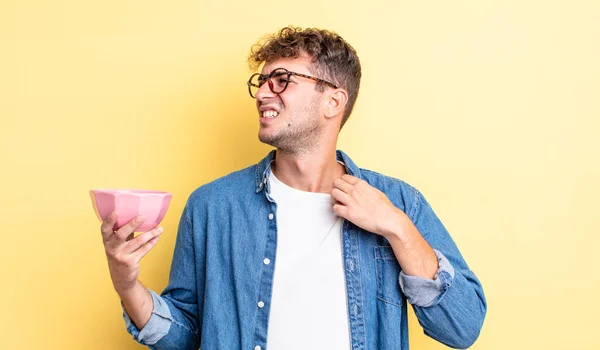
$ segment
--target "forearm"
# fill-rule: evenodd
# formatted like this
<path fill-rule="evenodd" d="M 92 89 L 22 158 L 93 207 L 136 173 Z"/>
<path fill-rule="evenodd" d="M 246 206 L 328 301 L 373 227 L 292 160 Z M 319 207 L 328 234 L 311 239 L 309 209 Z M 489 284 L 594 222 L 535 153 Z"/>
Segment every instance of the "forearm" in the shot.
<path fill-rule="evenodd" d="M 203 246 L 197 247 L 192 239 L 193 232 L 189 215 L 189 204 L 185 207 L 180 221 L 172 263 L 169 284 L 161 295 L 144 287 L 137 279 L 133 288 L 115 287 L 121 298 L 123 309 L 123 316 L 128 331 L 137 342 L 153 349 L 198 349 L 200 345 L 200 331 L 202 307 L 198 305 L 198 300 L 203 300 L 203 295 L 196 289 L 198 282 L 204 280 L 204 272 L 195 270 L 196 259 L 203 259 L 203 255 L 196 255 L 194 250 L 204 251 Z M 203 226 L 200 222 L 199 227 Z"/>
<path fill-rule="evenodd" d="M 148 291 L 139 280 L 138 280 L 132 289 L 123 291 L 117 290 L 123 304 L 123 306 L 129 317 L 134 323 L 138 329 L 142 329 L 146 324 L 150 318 L 154 307 L 152 297 Z"/>
<path fill-rule="evenodd" d="M 402 250 L 393 248 L 403 269 L 400 274 L 399 281 L 402 291 L 413 306 L 417 317 L 426 334 L 439 341 L 454 348 L 467 348 L 477 339 L 486 315 L 487 305 L 481 284 L 475 275 L 469 268 L 449 234 L 426 200 L 418 191 L 413 206 L 407 209 L 407 220 L 414 224 L 414 230 L 405 228 L 404 232 L 418 233 L 425 242 L 433 251 L 436 258 L 437 270 L 435 274 L 435 279 L 431 280 L 409 275 L 413 271 L 405 269 L 414 265 L 405 263 Z M 410 224 L 406 220 L 405 225 L 410 228 Z M 387 225 L 393 227 L 402 225 Z"/>
<path fill-rule="evenodd" d="M 396 258 L 403 271 L 406 275 L 422 277 L 433 280 L 438 269 L 438 261 L 433 250 L 409 218 L 398 210 L 396 217 L 391 220 L 392 224 L 381 233 L 389 242 L 392 247 Z"/>

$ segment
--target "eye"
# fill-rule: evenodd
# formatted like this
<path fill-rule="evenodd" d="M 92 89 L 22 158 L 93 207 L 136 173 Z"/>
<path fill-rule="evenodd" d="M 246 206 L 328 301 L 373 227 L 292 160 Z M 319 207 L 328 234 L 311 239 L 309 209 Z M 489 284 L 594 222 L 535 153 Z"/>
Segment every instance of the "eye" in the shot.
<path fill-rule="evenodd" d="M 281 90 L 285 89 L 287 85 L 290 81 L 288 72 L 280 70 L 277 70 L 272 73 L 272 78 L 273 83 L 276 87 L 276 90 Z"/>
<path fill-rule="evenodd" d="M 289 82 L 290 81 L 287 76 L 281 76 L 276 78 L 276 82 L 279 84 L 285 84 Z"/>

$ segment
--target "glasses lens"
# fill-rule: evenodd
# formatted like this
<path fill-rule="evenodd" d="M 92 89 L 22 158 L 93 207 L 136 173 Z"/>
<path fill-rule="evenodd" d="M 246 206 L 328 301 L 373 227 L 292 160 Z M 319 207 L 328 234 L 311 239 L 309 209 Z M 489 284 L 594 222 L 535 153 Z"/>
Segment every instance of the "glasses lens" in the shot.
<path fill-rule="evenodd" d="M 270 80 L 272 83 L 271 88 L 274 93 L 282 93 L 287 87 L 289 80 L 290 75 L 288 71 L 284 69 L 275 69 L 270 75 Z"/>
<path fill-rule="evenodd" d="M 265 78 L 259 74 L 253 74 L 250 79 L 249 82 L 249 89 L 252 97 L 255 97 L 257 92 L 261 85 L 265 83 Z"/>

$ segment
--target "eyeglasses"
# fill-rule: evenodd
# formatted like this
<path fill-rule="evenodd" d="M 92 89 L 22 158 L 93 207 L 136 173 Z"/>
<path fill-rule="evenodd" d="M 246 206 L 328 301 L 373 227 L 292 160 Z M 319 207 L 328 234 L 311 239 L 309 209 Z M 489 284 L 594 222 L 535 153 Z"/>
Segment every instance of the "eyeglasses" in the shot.
<path fill-rule="evenodd" d="M 255 99 L 257 90 L 266 82 L 268 82 L 268 86 L 273 93 L 280 94 L 284 92 L 288 86 L 292 75 L 305 78 L 310 79 L 337 89 L 338 86 L 330 82 L 318 78 L 303 74 L 289 71 L 283 68 L 277 68 L 267 75 L 256 73 L 251 76 L 247 83 L 249 92 L 251 97 Z"/>

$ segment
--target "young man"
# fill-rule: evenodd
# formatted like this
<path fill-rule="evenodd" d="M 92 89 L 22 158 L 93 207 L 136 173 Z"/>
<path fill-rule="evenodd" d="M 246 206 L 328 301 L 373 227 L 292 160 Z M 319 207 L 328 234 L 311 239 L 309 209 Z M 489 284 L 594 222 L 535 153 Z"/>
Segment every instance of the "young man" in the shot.
<path fill-rule="evenodd" d="M 411 304 L 426 334 L 451 347 L 467 348 L 478 338 L 486 312 L 486 301 L 479 281 L 466 264 L 450 236 L 420 192 L 404 182 L 357 167 L 347 155 L 336 149 L 338 134 L 351 112 L 358 93 L 361 75 L 360 63 L 354 49 L 336 34 L 323 30 L 287 27 L 251 51 L 250 62 L 257 67 L 263 64 L 262 73 L 253 75 L 248 82 L 249 94 L 255 98 L 260 121 L 259 140 L 277 148 L 257 164 L 200 187 L 190 197 L 181 218 L 168 286 L 160 296 L 144 287 L 137 279 L 140 259 L 156 244 L 161 227 L 127 240 L 144 218 L 138 218 L 115 232 L 116 212 L 101 227 L 113 283 L 123 303 L 128 330 L 138 342 L 159 349 L 310 349 L 408 349 L 407 301 Z"/>

